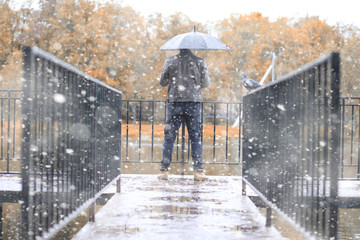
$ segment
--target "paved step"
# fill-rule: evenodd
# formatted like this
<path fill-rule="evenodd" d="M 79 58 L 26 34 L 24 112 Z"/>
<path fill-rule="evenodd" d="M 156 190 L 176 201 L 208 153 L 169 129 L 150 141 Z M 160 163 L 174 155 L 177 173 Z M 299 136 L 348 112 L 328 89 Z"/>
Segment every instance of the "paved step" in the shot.
<path fill-rule="evenodd" d="M 183 176 L 170 175 L 168 181 L 158 180 L 156 175 L 122 175 L 122 192 L 114 195 L 109 201 L 96 215 L 96 222 L 86 224 L 73 239 L 77 240 L 102 239 L 145 239 L 149 240 L 156 239 L 184 239 L 188 240 L 199 239 L 228 239 L 284 239 L 274 227 L 265 228 L 265 219 L 248 197 L 241 194 L 241 177 L 232 177 L 210 176 L 208 181 L 202 182 L 193 181 L 193 176 Z"/>

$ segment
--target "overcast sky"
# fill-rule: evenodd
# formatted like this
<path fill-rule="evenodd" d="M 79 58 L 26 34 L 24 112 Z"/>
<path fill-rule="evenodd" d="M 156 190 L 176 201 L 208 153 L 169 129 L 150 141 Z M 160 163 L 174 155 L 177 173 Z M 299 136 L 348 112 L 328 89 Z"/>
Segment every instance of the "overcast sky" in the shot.
<path fill-rule="evenodd" d="M 308 16 L 319 16 L 321 20 L 326 20 L 327 24 L 334 25 L 337 23 L 346 24 L 353 24 L 360 27 L 359 0 L 303 0 L 299 1 L 291 0 L 206 0 L 122 0 L 123 5 L 127 5 L 131 6 L 137 11 L 146 16 L 155 12 L 161 12 L 165 17 L 175 12 L 181 12 L 186 15 L 192 20 L 204 23 L 211 22 L 224 19 L 229 17 L 231 13 L 240 14 L 247 14 L 253 12 L 260 12 L 264 16 L 274 20 L 279 17 L 296 18 Z"/>

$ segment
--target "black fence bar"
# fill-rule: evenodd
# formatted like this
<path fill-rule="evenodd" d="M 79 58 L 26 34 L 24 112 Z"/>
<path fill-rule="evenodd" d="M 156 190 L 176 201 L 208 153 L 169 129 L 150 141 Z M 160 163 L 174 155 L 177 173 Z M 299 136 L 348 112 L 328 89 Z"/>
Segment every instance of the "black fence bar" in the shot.
<path fill-rule="evenodd" d="M 332 53 L 275 82 L 247 94 L 243 99 L 244 108 L 243 173 L 244 181 L 257 190 L 264 198 L 267 203 L 286 216 L 296 225 L 320 239 L 337 239 L 338 209 L 338 182 L 340 158 L 340 122 L 341 118 L 340 107 L 340 58 L 338 53 Z"/>
<path fill-rule="evenodd" d="M 125 136 L 123 136 L 126 143 L 123 147 L 123 162 L 160 163 L 162 154 L 163 136 L 167 102 L 162 100 L 123 100 L 123 109 L 122 120 L 127 125 L 123 125 Z M 203 144 L 203 160 L 204 164 L 220 164 L 239 165 L 241 161 L 240 145 L 241 141 L 241 103 L 221 102 L 215 102 L 205 101 L 201 103 L 201 109 L 202 133 L 201 140 Z M 175 143 L 173 158 L 172 163 L 183 163 L 187 164 L 192 163 L 191 157 L 190 140 L 181 126 L 178 137 Z M 141 154 L 143 153 L 152 153 L 150 154 Z"/>
<path fill-rule="evenodd" d="M 23 201 L 21 209 L 22 223 L 21 239 L 51 238 L 55 234 L 85 208 L 90 206 L 106 187 L 120 177 L 121 163 L 121 129 L 122 93 L 85 74 L 46 52 L 36 47 L 25 47 L 24 52 L 24 73 L 22 111 L 22 191 Z"/>
<path fill-rule="evenodd" d="M 0 174 L 20 173 L 19 163 L 20 159 L 21 151 L 21 134 L 22 130 L 21 125 L 21 109 L 20 104 L 22 96 L 22 90 L 0 90 L 0 157 Z"/>

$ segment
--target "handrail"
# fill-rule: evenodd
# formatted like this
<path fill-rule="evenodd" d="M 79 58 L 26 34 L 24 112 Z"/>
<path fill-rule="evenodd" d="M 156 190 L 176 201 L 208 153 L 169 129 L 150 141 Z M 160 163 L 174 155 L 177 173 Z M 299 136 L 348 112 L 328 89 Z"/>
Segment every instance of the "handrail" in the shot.
<path fill-rule="evenodd" d="M 340 156 L 340 133 L 341 127 L 340 90 L 340 58 L 339 53 L 331 53 L 270 84 L 249 93 L 243 98 L 244 108 L 243 178 L 265 196 L 267 200 L 276 206 L 307 231 L 320 238 L 337 238 L 338 211 L 338 183 Z"/>
<path fill-rule="evenodd" d="M 75 217 L 74 213 L 94 202 L 97 196 L 115 180 L 119 179 L 121 171 L 121 129 L 122 95 L 120 91 L 108 86 L 44 51 L 36 47 L 25 47 L 23 51 L 24 73 L 22 107 L 22 194 L 23 202 L 21 206 L 22 231 L 21 239 L 48 239 L 55 235 L 58 231 Z"/>

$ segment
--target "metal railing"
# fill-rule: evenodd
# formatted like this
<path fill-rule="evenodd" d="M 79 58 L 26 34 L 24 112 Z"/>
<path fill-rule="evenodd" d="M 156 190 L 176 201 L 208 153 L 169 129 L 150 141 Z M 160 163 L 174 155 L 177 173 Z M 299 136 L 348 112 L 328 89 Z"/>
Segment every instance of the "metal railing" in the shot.
<path fill-rule="evenodd" d="M 123 100 L 123 110 L 122 114 L 123 128 L 123 153 L 122 162 L 152 162 L 157 163 L 161 160 L 155 155 L 160 155 L 162 139 L 158 138 L 159 132 L 163 132 L 163 126 L 165 115 L 166 101 L 148 100 Z M 205 161 L 210 164 L 241 164 L 241 139 L 232 137 L 235 135 L 241 135 L 242 120 L 239 116 L 242 108 L 242 103 L 203 102 L 203 121 L 206 126 L 207 130 L 212 129 L 211 141 L 205 142 L 205 152 L 211 149 L 212 155 Z M 21 143 L 21 106 L 22 90 L 0 90 L 0 174 L 20 173 Z M 360 179 L 360 137 L 359 129 L 360 123 L 360 97 L 341 97 L 341 130 L 340 179 L 348 178 L 355 179 Z M 187 137 L 184 149 L 187 151 L 186 160 L 182 159 L 181 146 L 181 138 L 179 136 L 174 155 L 174 162 L 179 163 L 184 160 L 187 163 L 191 162 L 190 156 L 186 146 L 190 146 Z M 223 137 L 216 136 L 216 131 L 223 133 Z M 134 126 L 137 130 L 136 137 L 134 137 Z M 240 129 L 233 128 L 234 122 L 237 122 L 236 126 Z M 237 153 L 233 152 L 237 143 Z M 132 154 L 134 149 L 137 155 Z M 238 134 L 234 134 L 234 131 L 239 132 Z M 141 154 L 145 152 L 152 154 Z M 227 137 L 228 141 L 223 142 Z M 145 156 L 145 160 L 140 158 Z M 213 126 L 214 122 L 218 125 Z M 136 144 L 133 143 L 135 138 Z M 141 122 L 139 117 L 141 114 Z"/>
<path fill-rule="evenodd" d="M 23 202 L 21 208 L 22 227 L 21 238 L 27 239 L 50 238 L 84 209 L 92 205 L 104 188 L 120 177 L 121 157 L 121 124 L 120 117 L 122 110 L 122 93 L 85 74 L 46 52 L 36 47 L 26 47 L 23 52 L 24 72 L 22 111 L 22 189 Z"/>
<path fill-rule="evenodd" d="M 340 72 L 340 58 L 338 53 L 332 53 L 269 85 L 254 91 L 246 95 L 243 100 L 244 107 L 243 172 L 243 178 L 245 183 L 253 187 L 268 205 L 269 216 L 272 208 L 286 216 L 291 223 L 319 238 L 337 238 L 338 210 L 338 184 L 340 152 Z"/>
<path fill-rule="evenodd" d="M 360 179 L 360 97 L 341 97 L 341 139 L 340 168 L 341 169 L 340 176 L 342 178 L 355 178 Z"/>
<path fill-rule="evenodd" d="M 305 137 L 305 139 L 294 141 L 302 146 L 307 145 L 306 149 L 295 147 L 288 156 L 292 156 L 286 161 L 289 166 L 292 162 L 297 170 L 304 171 L 300 174 L 292 168 L 282 178 L 283 183 L 287 183 L 289 173 L 296 175 L 290 185 L 278 183 L 271 187 L 279 186 L 284 192 L 275 198 L 275 202 L 294 187 L 298 193 L 294 196 L 286 196 L 292 201 L 296 200 L 295 204 L 306 203 L 301 209 L 301 213 L 294 213 L 294 208 L 287 211 L 289 216 L 295 216 L 295 221 L 311 215 L 312 222 L 316 222 L 316 218 L 329 217 L 328 207 L 323 217 L 316 212 L 307 215 L 303 214 L 308 211 L 307 204 L 311 204 L 329 206 L 329 199 L 326 194 L 330 191 L 329 172 L 329 161 L 322 161 L 325 155 L 329 158 L 331 154 L 328 143 L 323 139 L 327 134 L 328 142 L 331 131 L 325 119 L 318 116 L 327 113 L 324 109 L 326 98 L 328 105 L 333 96 L 327 96 L 332 90 L 325 90 L 330 87 L 329 82 L 330 74 L 329 67 L 324 63 L 313 69 L 307 67 L 296 75 L 290 76 L 291 82 L 282 81 L 270 86 L 272 90 L 267 90 L 267 96 L 262 101 L 255 97 L 251 97 L 259 100 L 257 107 L 271 106 L 265 113 L 258 112 L 258 117 L 262 114 L 271 121 L 267 122 L 261 121 L 262 127 L 272 126 L 276 123 L 291 123 L 286 128 L 278 132 L 278 128 L 262 130 L 265 137 L 274 132 L 273 137 L 280 138 L 287 134 L 298 138 Z M 36 162 L 32 163 L 37 177 L 25 184 L 28 189 L 30 185 L 39 189 L 41 184 L 37 188 L 35 183 L 45 182 L 49 178 L 54 187 L 63 179 L 64 183 L 74 178 L 81 166 L 67 161 L 61 162 L 56 159 L 54 164 L 66 168 L 75 167 L 70 173 L 64 173 L 55 167 L 50 167 L 49 171 L 44 170 L 54 163 L 50 160 L 66 154 L 74 160 L 73 148 L 69 147 L 64 150 L 61 141 L 58 145 L 63 152 L 57 150 L 56 154 L 49 154 L 47 150 L 49 145 L 48 140 L 55 143 L 59 137 L 58 133 L 64 133 L 59 126 L 68 133 L 72 126 L 81 132 L 85 129 L 82 124 L 78 125 L 70 121 L 82 120 L 77 113 L 84 112 L 86 107 L 77 109 L 68 100 L 70 95 L 75 99 L 75 92 L 77 91 L 75 103 L 81 105 L 81 101 L 85 100 L 84 104 L 89 105 L 95 98 L 91 98 L 86 94 L 92 91 L 90 83 L 80 84 L 82 77 L 75 75 L 78 71 L 66 65 L 70 71 L 54 65 L 51 61 L 45 60 L 38 61 L 27 74 L 38 74 L 40 84 L 35 84 L 32 88 L 39 88 L 48 81 L 52 83 L 47 87 L 43 86 L 43 89 L 51 93 L 32 93 L 35 98 L 27 95 L 28 103 L 34 107 L 34 99 L 47 98 L 29 115 L 34 119 L 35 115 L 42 116 L 42 120 L 31 120 L 30 127 L 38 138 L 31 141 L 43 147 L 42 151 L 36 144 L 29 145 Z M 122 154 L 121 160 L 125 162 L 144 163 L 159 163 L 161 154 L 163 139 L 163 125 L 165 117 L 166 101 L 142 100 L 125 100 L 117 106 L 123 106 L 122 119 L 122 146 L 119 150 Z M 241 144 L 242 118 L 240 117 L 243 103 L 203 102 L 202 109 L 203 132 L 205 129 L 205 141 L 202 137 L 206 157 L 204 159 L 205 164 L 241 164 Z M 352 168 L 350 176 L 356 175 L 359 179 L 359 120 L 360 114 L 358 98 L 354 97 L 343 97 L 340 102 L 341 112 L 341 131 L 339 171 L 340 178 L 345 178 L 349 176 L 348 169 Z M 0 114 L 1 128 L 1 151 L 2 161 L 6 167 L 1 169 L 4 173 L 12 173 L 11 167 L 17 158 L 18 141 L 13 139 L 17 139 L 17 131 L 22 130 L 22 127 L 17 127 L 17 121 L 21 119 L 17 113 L 21 106 L 16 105 L 23 90 L 3 90 L 1 94 Z M 191 148 L 184 129 L 178 138 L 175 151 L 173 155 L 173 163 L 191 163 L 190 154 Z M 274 158 L 281 155 L 286 156 L 290 150 L 283 147 L 295 146 L 292 138 L 289 142 L 276 140 L 281 148 L 286 149 L 285 153 L 274 150 L 270 151 L 268 146 L 263 144 L 258 145 L 255 138 L 249 138 L 247 142 L 259 147 L 258 151 Z M 66 191 L 74 190 L 73 193 L 81 195 L 77 191 L 84 186 L 78 182 L 79 186 L 71 184 L 70 188 L 59 194 L 68 197 Z M 70 81 L 79 83 L 81 86 L 70 87 L 66 85 L 58 86 L 59 77 L 63 79 L 65 84 Z M 269 169 L 274 163 L 264 162 L 258 165 L 255 161 L 250 164 L 262 168 Z M 243 171 L 248 171 L 246 177 L 251 173 L 260 173 L 248 164 Z M 291 89 L 292 97 L 287 93 L 293 85 L 303 90 L 303 94 Z M 315 232 L 319 228 L 328 229 L 329 224 L 315 224 Z M 70 134 L 65 134 L 68 138 L 67 142 L 77 142 L 76 138 Z M 113 115 L 105 109 L 99 108 L 98 114 Z M 321 173 L 321 167 L 326 175 L 318 177 L 312 177 L 314 173 Z M 33 199 L 42 204 L 48 196 Z M 258 152 L 250 150 L 246 147 L 251 153 L 253 159 L 258 157 Z M 309 230 L 310 226 L 300 220 L 300 225 Z M 85 125 L 95 122 L 88 118 L 84 118 Z M 311 92 L 318 91 L 317 95 L 311 97 L 306 91 Z M 74 203 L 62 204 L 72 210 Z M 82 159 L 89 159 L 83 150 L 83 156 L 76 156 Z M 96 107 L 99 99 L 95 99 L 96 104 L 90 105 L 90 109 Z M 303 110 L 307 114 L 304 118 L 298 110 Z M 291 122 L 289 116 L 302 121 Z M 276 165 L 275 171 L 286 172 Z M 300 100 L 292 106 L 289 100 Z M 269 102 L 274 100 L 284 101 L 277 104 Z M 313 123 L 308 116 L 318 118 Z M 63 209 L 66 214 L 65 219 L 71 211 Z M 294 158 L 294 152 L 303 159 Z M 257 91 L 245 98 L 259 94 Z M 51 103 L 56 106 L 53 111 L 50 107 Z M 238 120 L 238 127 L 231 127 Z M 44 184 L 42 188 L 46 190 L 49 185 Z M 50 117 L 52 112 L 56 112 L 56 116 Z M 283 115 L 287 115 L 287 120 L 282 119 Z M 74 92 L 68 96 L 67 90 Z M 315 185 L 323 180 L 323 185 Z M 312 193 L 320 191 L 320 196 Z M 43 235 L 44 229 L 37 232 Z M 313 164 L 320 167 L 313 169 Z M 111 142 L 114 138 L 109 139 L 105 140 Z M 280 88 L 278 84 L 286 85 Z M 321 141 L 314 143 L 313 139 Z M 263 178 L 263 184 L 268 183 Z M 120 110 L 115 108 L 118 115 Z M 85 80 L 91 78 L 86 75 Z M 43 131 L 38 130 L 41 125 Z M 51 165 L 44 165 L 49 161 Z M 25 177 L 30 180 L 31 175 Z M 326 126 L 330 131 L 325 131 Z M 99 137 L 96 142 L 101 142 Z M 62 61 L 55 59 L 57 63 Z M 320 87 L 315 83 L 321 83 Z M 80 136 L 85 135 L 86 130 Z M 73 74 L 70 70 L 76 71 Z M 67 117 L 61 114 L 68 114 Z M 326 193 L 321 196 L 321 192 Z M 55 132 L 51 133 L 52 128 Z M 83 145 L 91 144 L 88 142 Z M 276 114 L 270 117 L 272 113 Z M 26 116 L 25 120 L 29 120 Z M 301 161 L 297 162 L 293 159 Z M 292 203 L 283 204 L 288 205 Z"/>
<path fill-rule="evenodd" d="M 123 139 L 122 162 L 145 163 L 160 163 L 162 154 L 162 150 L 164 126 L 167 103 L 166 101 L 150 100 L 124 100 L 122 120 L 123 126 Z M 220 102 L 213 102 L 207 101 L 201 103 L 201 110 L 202 132 L 201 140 L 203 145 L 203 160 L 204 164 L 220 164 L 239 165 L 241 162 L 241 111 L 242 103 Z M 172 163 L 178 163 L 185 164 L 192 163 L 191 154 L 190 142 L 185 129 L 185 124 L 183 124 L 176 141 Z"/>
<path fill-rule="evenodd" d="M 20 171 L 19 166 L 21 142 L 21 133 L 22 129 L 21 124 L 21 108 L 20 103 L 22 96 L 22 90 L 0 90 L 0 173 L 7 173 L 7 174 Z M 14 163 L 17 161 L 17 164 Z"/>

